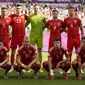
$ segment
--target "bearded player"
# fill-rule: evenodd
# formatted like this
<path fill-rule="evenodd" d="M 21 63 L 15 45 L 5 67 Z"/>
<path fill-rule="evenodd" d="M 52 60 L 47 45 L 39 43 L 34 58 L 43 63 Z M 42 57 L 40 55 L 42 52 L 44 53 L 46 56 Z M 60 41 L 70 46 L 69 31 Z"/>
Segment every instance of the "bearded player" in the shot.
<path fill-rule="evenodd" d="M 14 69 L 18 72 L 19 72 L 19 74 L 18 78 L 21 78 L 22 76 L 22 71 L 23 69 L 27 70 L 31 69 L 30 68 L 34 70 L 34 78 L 37 79 L 38 78 L 37 73 L 39 71 L 40 67 L 40 62 L 39 64 L 38 59 L 35 47 L 34 46 L 30 44 L 30 41 L 28 36 L 27 35 L 24 39 L 24 43 L 20 48 L 18 52 L 18 54 L 16 60 L 16 61 L 18 65 L 13 67 L 15 68 Z"/>
<path fill-rule="evenodd" d="M 70 57 L 70 61 L 71 59 L 73 48 L 74 46 L 76 51 L 77 51 L 80 46 L 80 35 L 79 31 L 80 29 L 81 33 L 82 38 L 84 34 L 83 33 L 82 24 L 80 19 L 76 17 L 74 17 L 75 11 L 74 7 L 69 7 L 68 10 L 69 17 L 68 17 L 64 19 L 64 23 L 66 30 L 65 30 L 67 33 L 67 46 L 69 53 Z"/>

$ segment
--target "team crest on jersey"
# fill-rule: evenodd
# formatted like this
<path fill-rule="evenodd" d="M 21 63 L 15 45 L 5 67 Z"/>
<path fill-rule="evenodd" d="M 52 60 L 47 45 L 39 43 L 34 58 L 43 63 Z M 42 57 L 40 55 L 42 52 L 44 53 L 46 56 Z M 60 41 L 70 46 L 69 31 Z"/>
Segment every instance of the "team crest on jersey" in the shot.
<path fill-rule="evenodd" d="M 74 20 L 74 23 L 77 23 L 77 20 Z"/>
<path fill-rule="evenodd" d="M 70 22 L 71 21 L 68 21 L 68 25 Z"/>
<path fill-rule="evenodd" d="M 70 24 L 71 28 L 73 28 L 73 24 Z"/>
<path fill-rule="evenodd" d="M 60 26 L 60 23 L 58 23 L 58 26 Z"/>
<path fill-rule="evenodd" d="M 49 24 L 52 25 L 52 23 Z"/>

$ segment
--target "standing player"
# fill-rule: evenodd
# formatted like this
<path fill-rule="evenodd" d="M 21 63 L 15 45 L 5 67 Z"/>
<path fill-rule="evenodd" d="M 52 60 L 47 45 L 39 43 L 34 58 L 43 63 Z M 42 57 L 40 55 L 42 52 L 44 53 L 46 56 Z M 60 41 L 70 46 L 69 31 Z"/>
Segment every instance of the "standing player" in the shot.
<path fill-rule="evenodd" d="M 72 62 L 72 66 L 74 70 L 76 73 L 76 79 L 82 80 L 80 79 L 82 79 L 81 72 L 81 68 L 82 70 L 85 66 L 85 37 L 82 37 L 81 44 L 81 45 L 77 52 L 77 59 L 76 59 Z"/>
<path fill-rule="evenodd" d="M 9 40 L 10 42 L 9 37 L 9 25 L 11 21 L 11 20 L 8 16 L 8 8 L 5 6 L 4 5 L 1 9 L 0 23 L 0 37 L 2 38 L 4 46 L 8 48 L 6 49 L 9 49 Z"/>
<path fill-rule="evenodd" d="M 7 63 L 9 60 L 8 49 L 4 46 L 1 38 L 0 39 L 0 68 L 1 68 L 5 69 L 4 78 L 8 78 L 8 73 L 11 68 L 11 65 L 8 65 Z"/>
<path fill-rule="evenodd" d="M 73 48 L 74 46 L 76 51 L 77 51 L 80 45 L 80 38 L 79 29 L 81 32 L 81 36 L 83 36 L 83 32 L 81 20 L 79 18 L 75 17 L 74 16 L 75 13 L 74 10 L 75 12 L 74 7 L 69 7 L 68 9 L 69 17 L 64 19 L 65 29 L 67 26 L 67 47 L 70 55 L 70 59 L 71 59 Z"/>
<path fill-rule="evenodd" d="M 32 68 L 34 71 L 34 77 L 36 80 L 38 76 L 37 75 L 38 70 L 39 72 L 40 66 L 40 62 L 39 64 L 38 59 L 35 48 L 34 46 L 30 45 L 29 37 L 27 35 L 24 39 L 24 43 L 20 48 L 18 52 L 17 58 L 16 59 L 18 66 L 14 66 L 14 69 L 19 72 L 19 78 L 23 77 L 22 76 L 21 73 L 22 75 L 22 69 L 30 70 L 28 69 Z"/>
<path fill-rule="evenodd" d="M 58 19 L 58 11 L 56 9 L 52 11 L 53 19 L 48 21 L 45 25 L 45 27 L 49 28 L 50 29 L 50 33 L 49 46 L 49 50 L 53 45 L 54 47 L 54 40 L 57 36 L 58 37 L 61 39 L 61 32 L 64 30 L 61 28 L 65 27 L 63 25 L 63 21 Z"/>
<path fill-rule="evenodd" d="M 53 78 L 54 75 L 53 70 L 53 69 L 57 68 L 61 68 L 64 72 L 64 78 L 67 79 L 68 79 L 68 76 L 66 72 L 70 69 L 71 65 L 70 60 L 70 56 L 68 55 L 68 51 L 61 47 L 60 45 L 61 41 L 60 43 L 60 38 L 55 38 L 54 41 L 54 46 L 52 46 L 49 50 L 49 52 L 48 61 L 43 62 L 43 66 L 44 68 L 48 73 L 48 78 Z M 63 59 L 64 55 L 65 53 L 66 59 L 65 60 Z"/>
<path fill-rule="evenodd" d="M 42 62 L 42 54 L 41 53 L 43 45 L 43 27 L 45 26 L 42 26 L 46 23 L 46 19 L 44 15 L 39 13 L 39 5 L 35 4 L 34 7 L 34 13 L 30 15 L 29 16 L 26 24 L 26 28 L 30 22 L 31 23 L 31 27 L 30 38 L 30 43 L 33 45 L 37 44 L 38 52 L 39 59 L 41 64 Z"/>
<path fill-rule="evenodd" d="M 22 44 L 24 40 L 25 32 L 25 20 L 27 20 L 27 16 L 24 14 L 22 14 L 22 7 L 19 5 L 16 6 L 16 12 L 18 13 L 10 15 L 11 19 L 12 35 L 11 46 L 12 51 L 11 58 L 11 63 L 13 66 L 14 62 L 14 58 L 16 51 L 17 46 L 19 46 L 19 48 Z"/>

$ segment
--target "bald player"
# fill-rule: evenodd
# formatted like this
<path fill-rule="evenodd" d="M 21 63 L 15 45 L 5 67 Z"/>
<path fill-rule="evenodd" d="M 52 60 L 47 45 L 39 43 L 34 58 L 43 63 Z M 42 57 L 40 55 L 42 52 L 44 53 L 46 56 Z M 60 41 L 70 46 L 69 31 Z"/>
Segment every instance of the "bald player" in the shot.
<path fill-rule="evenodd" d="M 30 68 L 34 70 L 34 78 L 37 79 L 38 78 L 37 73 L 39 71 L 40 67 L 40 62 L 39 64 L 38 59 L 35 47 L 34 46 L 30 44 L 30 41 L 28 36 L 27 35 L 24 39 L 24 43 L 23 44 L 18 51 L 18 54 L 16 58 L 16 61 L 18 65 L 13 67 L 15 68 L 14 69 L 18 72 L 19 72 L 19 74 L 18 78 L 22 78 L 22 71 L 23 69 L 27 70 L 31 69 Z"/>

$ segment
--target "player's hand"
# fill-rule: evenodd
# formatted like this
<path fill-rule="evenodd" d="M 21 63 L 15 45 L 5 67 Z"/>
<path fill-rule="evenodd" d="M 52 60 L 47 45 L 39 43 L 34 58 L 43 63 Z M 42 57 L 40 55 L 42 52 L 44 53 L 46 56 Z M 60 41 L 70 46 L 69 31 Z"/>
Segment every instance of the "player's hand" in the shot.
<path fill-rule="evenodd" d="M 27 66 L 27 70 L 29 70 L 31 68 L 31 64 L 30 64 Z"/>
<path fill-rule="evenodd" d="M 50 70 L 50 73 L 51 79 L 54 79 L 54 75 L 53 70 Z"/>
<path fill-rule="evenodd" d="M 21 66 L 25 69 L 27 69 L 27 66 L 25 65 Z"/>
<path fill-rule="evenodd" d="M 0 63 L 0 67 L 4 66 L 2 65 L 4 64 Z"/>

